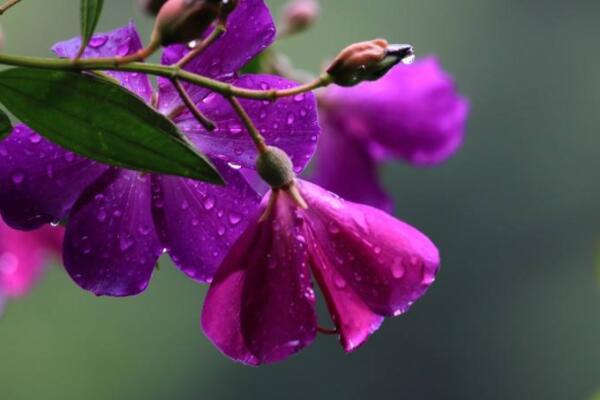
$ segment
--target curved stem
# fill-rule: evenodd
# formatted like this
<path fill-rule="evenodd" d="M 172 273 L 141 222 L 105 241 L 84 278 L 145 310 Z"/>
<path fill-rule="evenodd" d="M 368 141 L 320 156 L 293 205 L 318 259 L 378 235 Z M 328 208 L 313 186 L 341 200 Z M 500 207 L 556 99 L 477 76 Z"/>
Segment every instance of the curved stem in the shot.
<path fill-rule="evenodd" d="M 6 11 L 15 5 L 17 4 L 22 0 L 7 0 L 4 4 L 0 5 L 0 15 L 4 14 Z"/>
<path fill-rule="evenodd" d="M 194 102 L 190 97 L 186 90 L 179 80 L 173 78 L 171 81 L 178 93 L 180 97 L 183 102 L 201 125 L 208 131 L 212 131 L 216 129 L 215 123 L 206 117 L 197 107 Z"/>
<path fill-rule="evenodd" d="M 260 133 L 254 124 L 244 108 L 241 104 L 238 99 L 232 96 L 228 96 L 227 99 L 230 103 L 244 124 L 254 143 L 259 153 L 263 154 L 267 151 L 267 147 L 266 142 L 264 138 Z"/>
<path fill-rule="evenodd" d="M 219 23 L 208 37 L 198 44 L 186 55 L 182 57 L 180 61 L 176 63 L 175 67 L 181 68 L 185 67 L 188 63 L 201 53 L 224 34 L 226 31 L 225 24 Z"/>
<path fill-rule="evenodd" d="M 0 54 L 0 64 L 15 66 L 54 70 L 88 71 L 93 70 L 108 70 L 143 73 L 188 82 L 211 90 L 227 97 L 235 96 L 235 97 L 259 100 L 275 100 L 279 98 L 293 96 L 327 86 L 332 83 L 331 77 L 326 73 L 309 83 L 288 89 L 280 90 L 259 90 L 245 89 L 181 69 L 176 66 L 168 66 L 156 64 L 136 62 L 120 65 L 119 58 L 95 59 L 81 59 L 77 60 L 44 58 Z"/>

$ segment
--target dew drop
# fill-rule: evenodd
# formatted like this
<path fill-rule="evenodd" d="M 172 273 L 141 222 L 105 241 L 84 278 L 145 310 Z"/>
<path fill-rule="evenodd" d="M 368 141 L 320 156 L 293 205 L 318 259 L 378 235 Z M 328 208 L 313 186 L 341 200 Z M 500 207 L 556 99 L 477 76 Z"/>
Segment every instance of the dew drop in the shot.
<path fill-rule="evenodd" d="M 108 36 L 102 35 L 94 35 L 89 42 L 89 47 L 96 48 L 102 47 L 107 42 L 108 38 Z"/>
<path fill-rule="evenodd" d="M 208 196 L 204 199 L 203 204 L 204 208 L 208 211 L 212 210 L 215 206 L 215 199 L 212 197 Z"/>
<path fill-rule="evenodd" d="M 25 178 L 25 174 L 21 172 L 16 172 L 12 174 L 12 179 L 13 183 L 17 185 L 21 184 L 24 180 Z"/>
<path fill-rule="evenodd" d="M 334 282 L 335 286 L 339 289 L 345 289 L 347 285 L 347 284 L 344 278 L 339 275 L 336 275 L 334 278 Z"/>
<path fill-rule="evenodd" d="M 401 279 L 404 277 L 405 273 L 406 272 L 401 259 L 396 259 L 393 264 L 391 268 L 392 276 L 397 279 Z"/>
<path fill-rule="evenodd" d="M 230 213 L 228 217 L 229 222 L 233 225 L 236 225 L 240 223 L 242 219 L 242 216 L 236 213 Z"/>
<path fill-rule="evenodd" d="M 42 136 L 38 134 L 34 133 L 29 138 L 30 142 L 34 144 L 36 144 L 38 143 L 42 140 Z"/>

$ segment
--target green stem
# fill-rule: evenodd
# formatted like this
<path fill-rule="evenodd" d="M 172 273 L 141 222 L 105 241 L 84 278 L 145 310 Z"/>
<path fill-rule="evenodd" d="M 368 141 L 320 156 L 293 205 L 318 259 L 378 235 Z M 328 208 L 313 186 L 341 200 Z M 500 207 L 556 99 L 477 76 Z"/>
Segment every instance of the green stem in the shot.
<path fill-rule="evenodd" d="M 211 90 L 227 97 L 231 96 L 259 100 L 275 100 L 279 98 L 293 96 L 327 86 L 332 83 L 331 77 L 326 73 L 310 83 L 284 90 L 255 90 L 242 88 L 184 70 L 175 66 L 168 66 L 156 64 L 136 62 L 121 65 L 119 58 L 79 59 L 81 60 L 44 58 L 0 54 L 0 64 L 23 67 L 53 70 L 87 71 L 100 70 L 107 70 L 142 73 L 185 81 Z"/>
<path fill-rule="evenodd" d="M 4 14 L 5 12 L 13 6 L 19 3 L 22 0 L 7 0 L 4 4 L 0 5 L 0 15 Z"/>
<path fill-rule="evenodd" d="M 254 124 L 244 108 L 241 104 L 237 98 L 229 96 L 227 99 L 244 124 L 254 143 L 259 153 L 263 154 L 267 151 L 267 147 L 266 142 L 264 138 L 260 133 Z"/>

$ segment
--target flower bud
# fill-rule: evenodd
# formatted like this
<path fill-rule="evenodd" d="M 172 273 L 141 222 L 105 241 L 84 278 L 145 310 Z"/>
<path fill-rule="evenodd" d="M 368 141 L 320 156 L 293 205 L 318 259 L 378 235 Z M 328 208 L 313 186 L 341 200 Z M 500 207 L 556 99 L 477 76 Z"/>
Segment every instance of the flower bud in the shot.
<path fill-rule="evenodd" d="M 345 48 L 336 58 L 330 66 L 327 71 L 335 83 L 341 86 L 353 86 L 365 81 L 374 81 L 379 79 L 400 62 L 410 63 L 414 58 L 414 51 L 412 46 L 408 45 L 389 45 L 387 41 L 382 39 L 376 39 L 371 41 L 356 43 Z"/>
<path fill-rule="evenodd" d="M 257 170 L 262 179 L 266 182 L 273 188 L 277 189 L 290 186 L 294 182 L 295 176 L 292 162 L 288 155 L 282 150 L 276 147 L 268 146 L 266 151 L 258 156 L 256 166 L 257 166 Z"/>
<path fill-rule="evenodd" d="M 153 34 L 153 41 L 159 42 L 164 46 L 179 43 L 184 44 L 200 38 L 211 24 L 219 17 L 224 0 L 168 0 L 162 7 L 158 14 Z"/>
<path fill-rule="evenodd" d="M 138 0 L 138 2 L 142 10 L 151 15 L 157 15 L 159 12 L 161 8 L 166 2 L 168 0 Z"/>
<path fill-rule="evenodd" d="M 284 26 L 283 28 L 286 34 L 294 34 L 305 30 L 311 26 L 315 22 L 319 15 L 320 9 L 319 3 L 315 0 L 293 0 L 287 4 L 283 12 L 283 20 Z"/>

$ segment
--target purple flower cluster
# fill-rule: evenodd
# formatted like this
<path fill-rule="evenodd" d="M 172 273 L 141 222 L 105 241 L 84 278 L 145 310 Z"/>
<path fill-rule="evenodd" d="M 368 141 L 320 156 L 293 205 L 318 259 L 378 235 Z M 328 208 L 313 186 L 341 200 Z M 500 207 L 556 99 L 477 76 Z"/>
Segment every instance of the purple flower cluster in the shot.
<path fill-rule="evenodd" d="M 167 252 L 177 267 L 196 281 L 211 283 L 202 314 L 202 328 L 219 349 L 236 360 L 253 365 L 279 361 L 312 343 L 318 331 L 312 276 L 321 289 L 345 351 L 352 351 L 363 343 L 381 324 L 384 317 L 403 314 L 434 282 L 440 261 L 436 246 L 419 231 L 376 208 L 349 202 L 309 182 L 297 180 L 291 186 L 272 190 L 262 196 L 254 169 L 258 153 L 243 123 L 224 97 L 202 87 L 183 84 L 194 103 L 218 128 L 209 133 L 187 109 L 169 80 L 160 78 L 155 92 L 148 77 L 140 73 L 111 72 L 112 77 L 168 118 L 212 161 L 228 184 L 221 187 L 178 177 L 142 173 L 104 165 L 77 155 L 51 143 L 25 125 L 19 125 L 0 146 L 0 213 L 9 226 L 28 231 L 50 223 L 66 223 L 62 261 L 75 283 L 97 295 L 130 296 L 146 290 L 160 254 Z M 401 158 L 415 165 L 433 165 L 449 157 L 461 144 L 468 106 L 432 58 L 410 67 L 398 67 L 382 80 L 349 89 L 331 88 L 322 99 L 322 115 L 326 132 L 320 143 L 317 182 L 351 199 L 388 210 L 391 204 L 377 183 L 376 164 L 384 159 Z M 186 66 L 187 70 L 241 87 L 261 90 L 290 88 L 296 84 L 278 76 L 237 74 L 240 69 L 274 41 L 275 29 L 270 12 L 262 0 L 243 0 L 229 17 L 225 34 Z M 303 170 L 315 151 L 320 132 L 316 99 L 312 94 L 302 94 L 273 101 L 239 100 L 268 144 L 289 154 L 296 174 Z M 83 57 L 125 56 L 138 52 L 143 46 L 133 24 L 93 37 Z M 76 56 L 82 43 L 79 38 L 56 44 L 53 52 L 64 59 Z M 191 50 L 185 45 L 167 46 L 162 57 L 163 64 L 173 65 Z"/>
<path fill-rule="evenodd" d="M 399 159 L 418 167 L 434 166 L 447 160 L 460 148 L 464 137 L 469 107 L 468 101 L 457 93 L 454 83 L 448 74 L 443 71 L 435 57 L 428 57 L 409 65 L 400 65 L 391 70 L 386 76 L 375 82 L 364 83 L 352 88 L 330 87 L 321 99 L 321 111 L 324 133 L 320 140 L 317 156 L 317 167 L 313 179 L 324 187 L 350 200 L 372 205 L 390 212 L 394 209 L 392 202 L 379 183 L 377 169 L 379 164 L 386 161 Z"/>

